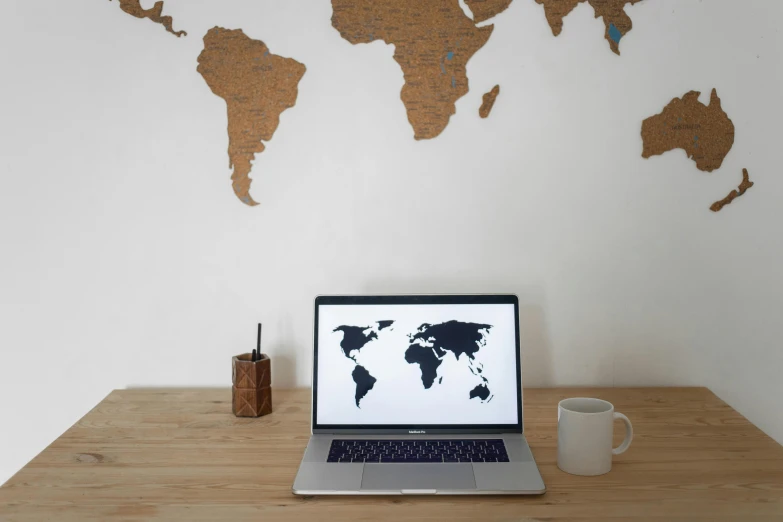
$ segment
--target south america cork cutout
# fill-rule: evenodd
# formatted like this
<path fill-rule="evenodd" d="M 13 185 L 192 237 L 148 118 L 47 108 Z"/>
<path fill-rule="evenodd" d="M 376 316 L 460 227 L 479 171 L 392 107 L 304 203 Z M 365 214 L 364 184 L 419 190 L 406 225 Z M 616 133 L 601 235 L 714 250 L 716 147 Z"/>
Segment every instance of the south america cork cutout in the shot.
<path fill-rule="evenodd" d="M 735 127 L 722 107 L 717 91 L 713 88 L 709 105 L 704 105 L 698 100 L 700 92 L 690 91 L 681 98 L 675 98 L 665 107 L 661 113 L 644 120 L 641 132 L 643 143 L 642 157 L 647 158 L 679 148 L 684 150 L 689 158 L 693 160 L 699 170 L 710 172 L 721 167 L 724 159 L 733 146 L 735 134 Z"/>
<path fill-rule="evenodd" d="M 712 204 L 710 208 L 713 212 L 719 212 L 727 205 L 731 204 L 735 199 L 745 194 L 748 189 L 754 186 L 754 183 L 750 181 L 749 174 L 747 169 L 743 169 L 743 179 L 738 188 L 738 189 L 731 192 L 723 199 Z"/>
<path fill-rule="evenodd" d="M 479 28 L 462 10 L 458 0 L 332 0 L 333 13 L 332 24 L 345 40 L 353 44 L 369 43 L 378 39 L 395 46 L 394 58 L 402 69 L 404 80 L 401 97 L 407 111 L 408 119 L 414 130 L 414 138 L 418 140 L 434 138 L 442 132 L 455 112 L 455 102 L 468 92 L 467 62 L 488 41 L 493 29 L 491 25 Z"/>
<path fill-rule="evenodd" d="M 481 118 L 487 118 L 489 115 L 493 107 L 497 97 L 500 92 L 500 88 L 499 85 L 496 85 L 488 92 L 484 94 L 482 98 L 483 100 L 481 107 L 479 109 L 479 114 Z"/>
<path fill-rule="evenodd" d="M 147 18 L 156 23 L 163 25 L 167 31 L 179 37 L 188 35 L 185 31 L 174 31 L 173 26 L 173 20 L 171 16 L 162 16 L 164 1 L 157 1 L 152 8 L 146 10 L 141 7 L 140 0 L 119 0 L 120 8 L 126 13 L 140 19 Z"/>
<path fill-rule="evenodd" d="M 306 70 L 305 65 L 291 58 L 286 58 L 272 54 L 263 41 L 250 39 L 241 29 L 233 30 L 216 27 L 208 31 L 204 38 L 204 49 L 198 57 L 198 70 L 214 94 L 224 99 L 228 109 L 229 168 L 233 168 L 232 178 L 235 195 L 244 203 L 252 206 L 257 204 L 249 194 L 251 180 L 249 176 L 255 155 L 266 150 L 263 141 L 271 140 L 278 126 L 281 113 L 295 104 L 298 96 L 298 85 Z"/>
<path fill-rule="evenodd" d="M 481 23 L 494 17 L 507 9 L 513 0 L 465 0 L 465 2 L 473 14 L 473 19 L 475 23 Z"/>
<path fill-rule="evenodd" d="M 554 35 L 558 36 L 563 28 L 563 20 L 579 3 L 587 1 L 593 7 L 596 18 L 602 17 L 605 25 L 605 37 L 612 51 L 620 56 L 619 44 L 621 40 L 632 28 L 632 21 L 625 11 L 626 4 L 634 4 L 643 0 L 535 0 L 544 6 L 545 15 Z"/>

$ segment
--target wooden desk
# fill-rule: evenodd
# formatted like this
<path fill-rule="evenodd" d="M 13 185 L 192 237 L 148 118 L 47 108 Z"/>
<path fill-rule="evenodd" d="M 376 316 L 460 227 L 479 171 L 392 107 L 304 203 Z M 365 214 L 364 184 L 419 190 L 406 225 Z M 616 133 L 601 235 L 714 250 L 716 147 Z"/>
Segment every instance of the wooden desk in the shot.
<path fill-rule="evenodd" d="M 217 522 L 287 520 L 437 520 L 553 520 L 783 520 L 783 448 L 704 388 L 649 388 L 645 389 L 530 389 L 525 391 L 525 431 L 549 491 L 543 497 L 294 497 L 290 489 L 309 435 L 309 390 L 274 390 L 274 414 L 258 419 L 239 419 L 232 416 L 230 389 L 143 389 L 114 391 L 0 489 L 0 521 L 212 520 Z M 634 422 L 635 436 L 630 451 L 616 458 L 612 473 L 599 477 L 588 478 L 569 476 L 556 468 L 556 404 L 567 396 L 595 396 L 611 401 Z M 617 425 L 618 442 L 622 431 Z"/>

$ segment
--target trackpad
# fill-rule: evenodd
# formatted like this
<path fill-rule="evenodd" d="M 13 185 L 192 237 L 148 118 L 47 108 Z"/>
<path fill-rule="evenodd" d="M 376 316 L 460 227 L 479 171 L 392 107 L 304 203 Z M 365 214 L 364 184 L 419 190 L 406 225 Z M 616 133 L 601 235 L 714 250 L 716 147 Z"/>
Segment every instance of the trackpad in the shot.
<path fill-rule="evenodd" d="M 472 463 L 443 463 L 439 464 L 413 463 L 409 464 L 387 463 L 379 463 L 377 464 L 365 464 L 361 486 L 361 490 L 380 490 L 389 491 L 412 490 L 472 490 L 476 488 Z"/>

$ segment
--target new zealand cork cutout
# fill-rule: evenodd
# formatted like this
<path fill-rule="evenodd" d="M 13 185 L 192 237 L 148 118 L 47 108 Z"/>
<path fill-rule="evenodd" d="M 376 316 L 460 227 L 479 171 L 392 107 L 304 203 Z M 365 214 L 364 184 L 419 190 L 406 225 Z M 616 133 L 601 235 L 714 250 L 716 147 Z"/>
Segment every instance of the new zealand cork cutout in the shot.
<path fill-rule="evenodd" d="M 278 126 L 281 113 L 296 104 L 299 82 L 305 73 L 307 67 L 293 59 L 273 55 L 262 41 L 250 39 L 241 29 L 233 30 L 216 27 L 208 31 L 204 38 L 204 49 L 199 56 L 197 69 L 213 92 L 226 101 L 228 113 L 229 157 L 229 168 L 233 168 L 232 179 L 234 192 L 241 201 L 251 206 L 257 204 L 249 194 L 251 180 L 249 176 L 255 155 L 266 150 L 263 141 L 271 140 Z"/>
<path fill-rule="evenodd" d="M 465 2 L 473 14 L 473 19 L 475 23 L 480 23 L 492 18 L 507 9 L 513 0 L 465 0 Z"/>
<path fill-rule="evenodd" d="M 702 104 L 698 99 L 700 92 L 690 91 L 681 98 L 674 98 L 660 114 L 646 119 L 642 125 L 643 152 L 642 157 L 647 158 L 680 148 L 694 161 L 699 170 L 710 172 L 719 168 L 734 143 L 735 129 L 733 123 L 722 109 L 720 100 L 715 89 L 713 89 L 709 105 Z"/>
<path fill-rule="evenodd" d="M 643 0 L 535 0 L 544 6 L 545 15 L 554 35 L 558 36 L 561 32 L 563 27 L 563 18 L 569 14 L 579 3 L 587 1 L 594 9 L 596 18 L 602 17 L 606 28 L 605 37 L 614 53 L 620 55 L 619 45 L 621 40 L 632 28 L 632 21 L 625 12 L 624 8 L 626 4 L 634 4 Z"/>
<path fill-rule="evenodd" d="M 424 1 L 420 0 L 332 0 L 333 11 L 332 24 L 346 40 L 353 44 L 368 43 L 379 39 L 395 46 L 394 58 L 402 69 L 405 83 L 401 91 L 401 98 L 407 110 L 408 119 L 414 130 L 416 140 L 435 138 L 443 131 L 455 110 L 455 102 L 468 92 L 467 62 L 489 39 L 494 26 L 477 27 L 463 12 L 457 0 Z"/>
<path fill-rule="evenodd" d="M 162 14 L 164 1 L 158 1 L 148 10 L 143 9 L 140 4 L 140 0 L 119 0 L 120 7 L 124 12 L 140 19 L 147 18 L 156 23 L 163 25 L 167 31 L 179 37 L 188 35 L 185 31 L 173 31 L 173 20 L 171 16 L 163 16 Z"/>
<path fill-rule="evenodd" d="M 481 118 L 487 118 L 489 115 L 493 107 L 497 97 L 500 91 L 499 85 L 495 85 L 490 92 L 488 92 L 483 95 L 483 102 L 479 110 L 479 114 Z"/>
<path fill-rule="evenodd" d="M 745 194 L 748 189 L 754 186 L 754 183 L 750 181 L 747 169 L 743 169 L 743 179 L 738 188 L 738 189 L 731 192 L 723 199 L 714 203 L 710 208 L 713 212 L 718 212 L 723 209 L 723 207 L 732 203 L 737 198 Z"/>

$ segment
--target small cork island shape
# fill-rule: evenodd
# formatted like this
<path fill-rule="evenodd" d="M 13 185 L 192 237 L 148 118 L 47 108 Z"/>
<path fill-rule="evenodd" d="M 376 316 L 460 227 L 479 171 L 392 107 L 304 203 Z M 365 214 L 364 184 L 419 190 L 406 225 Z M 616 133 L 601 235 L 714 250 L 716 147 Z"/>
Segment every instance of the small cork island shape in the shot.
<path fill-rule="evenodd" d="M 488 92 L 483 95 L 483 101 L 481 106 L 479 109 L 479 114 L 481 118 L 487 118 L 491 112 L 497 97 L 500 91 L 499 85 L 495 85 L 492 90 Z"/>
<path fill-rule="evenodd" d="M 743 169 L 743 179 L 737 190 L 734 190 L 723 199 L 714 203 L 710 208 L 713 212 L 718 212 L 724 208 L 725 206 L 730 204 L 737 198 L 745 194 L 748 189 L 754 186 L 754 183 L 749 180 L 749 174 L 747 169 Z"/>

